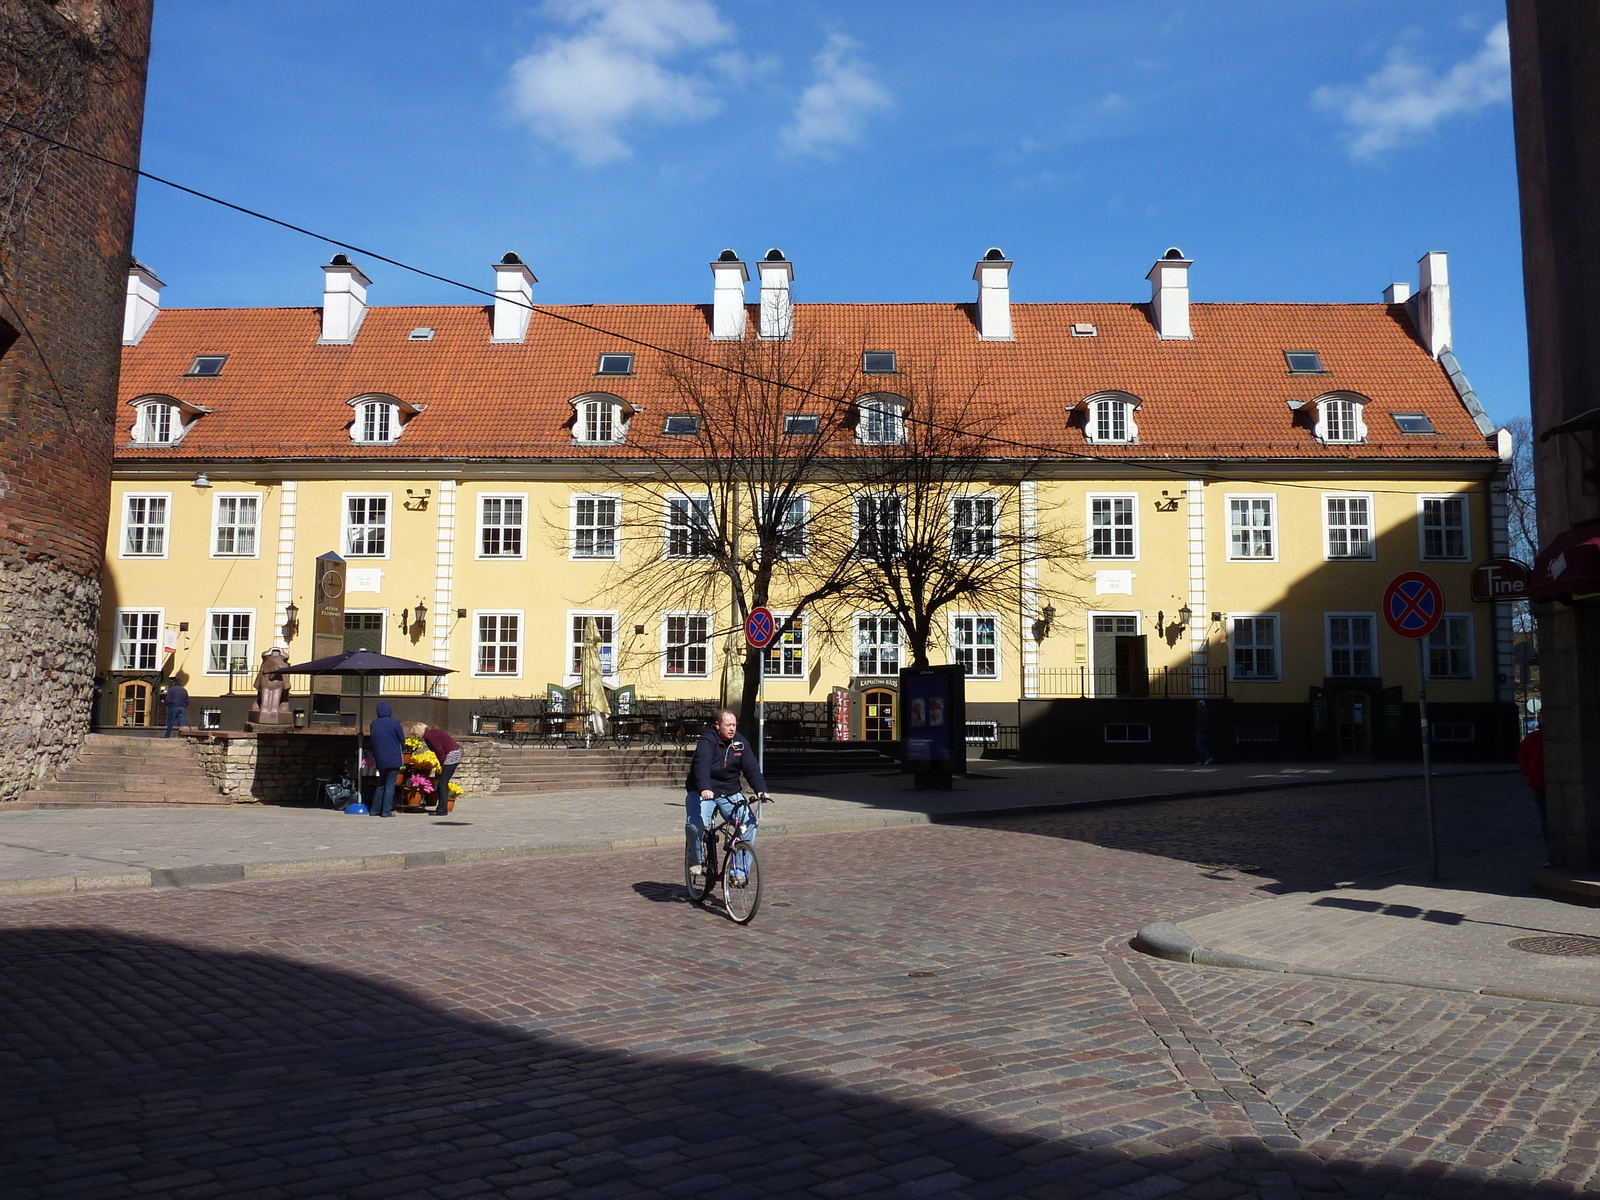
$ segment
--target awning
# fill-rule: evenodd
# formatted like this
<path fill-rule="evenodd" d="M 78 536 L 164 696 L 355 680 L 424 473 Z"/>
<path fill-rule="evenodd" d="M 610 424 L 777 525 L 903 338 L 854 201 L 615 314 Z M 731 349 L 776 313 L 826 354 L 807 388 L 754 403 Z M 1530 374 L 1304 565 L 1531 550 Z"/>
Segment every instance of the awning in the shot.
<path fill-rule="evenodd" d="M 1600 599 L 1600 520 L 1582 523 L 1558 535 L 1537 555 L 1530 581 L 1528 596 L 1530 600 L 1573 602 L 1579 600 Z"/>

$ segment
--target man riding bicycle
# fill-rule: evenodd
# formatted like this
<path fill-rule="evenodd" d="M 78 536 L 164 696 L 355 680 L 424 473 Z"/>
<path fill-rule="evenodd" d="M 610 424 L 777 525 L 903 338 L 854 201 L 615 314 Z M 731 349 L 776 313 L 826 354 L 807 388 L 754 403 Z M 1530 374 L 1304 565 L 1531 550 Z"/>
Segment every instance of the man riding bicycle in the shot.
<path fill-rule="evenodd" d="M 725 817 L 731 815 L 733 807 L 726 798 L 741 793 L 740 779 L 741 771 L 763 800 L 769 800 L 766 783 L 754 751 L 747 739 L 738 733 L 738 717 L 733 711 L 724 709 L 718 712 L 715 724 L 702 733 L 693 756 L 686 783 L 686 852 L 690 875 L 698 878 L 704 875 L 705 834 L 714 812 L 720 810 Z M 745 840 L 753 844 L 756 830 L 753 824 L 744 833 Z M 759 805 L 752 807 L 752 814 L 759 813 Z"/>

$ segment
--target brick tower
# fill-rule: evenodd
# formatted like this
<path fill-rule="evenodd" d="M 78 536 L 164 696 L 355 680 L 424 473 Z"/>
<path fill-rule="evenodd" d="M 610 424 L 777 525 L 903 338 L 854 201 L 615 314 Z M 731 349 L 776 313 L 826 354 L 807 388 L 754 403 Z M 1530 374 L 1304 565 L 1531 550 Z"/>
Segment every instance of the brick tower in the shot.
<path fill-rule="evenodd" d="M 136 189 L 134 175 L 10 128 L 0 126 L 0 647 L 0 801 L 49 776 L 77 751 L 87 732 L 93 684 L 118 376 Z M 0 6 L 0 113 L 7 121 L 120 163 L 138 164 L 153 0 L 15 0 Z"/>

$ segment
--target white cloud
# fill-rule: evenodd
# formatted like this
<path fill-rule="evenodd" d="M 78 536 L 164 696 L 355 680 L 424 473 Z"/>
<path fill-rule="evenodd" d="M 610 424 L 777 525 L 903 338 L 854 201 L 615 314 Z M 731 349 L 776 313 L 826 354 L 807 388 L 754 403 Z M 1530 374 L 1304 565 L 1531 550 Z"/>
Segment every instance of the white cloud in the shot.
<path fill-rule="evenodd" d="M 791 124 L 782 129 L 783 141 L 792 152 L 803 154 L 826 154 L 832 147 L 855 142 L 862 137 L 867 116 L 892 104 L 890 94 L 872 78 L 869 67 L 853 54 L 858 44 L 842 34 L 832 34 L 814 61 L 816 79 L 801 95 Z"/>
<path fill-rule="evenodd" d="M 709 0 L 550 0 L 546 9 L 575 29 L 570 36 L 552 38 L 539 50 L 518 60 L 512 67 L 510 92 L 513 111 L 528 120 L 538 134 L 570 152 L 580 162 L 591 167 L 631 155 L 632 149 L 622 137 L 622 127 L 633 122 L 667 123 L 705 119 L 721 107 L 706 80 L 692 73 L 670 69 L 664 62 L 684 53 L 727 42 L 734 34 Z M 729 57 L 721 54 L 715 62 L 725 74 Z"/>
<path fill-rule="evenodd" d="M 1444 120 L 1509 101 L 1510 93 L 1509 48 L 1506 22 L 1502 21 L 1491 29 L 1478 53 L 1454 65 L 1442 76 L 1411 59 L 1402 47 L 1391 51 L 1384 66 L 1357 86 L 1319 87 L 1312 95 L 1313 106 L 1340 114 L 1349 131 L 1349 150 L 1353 158 L 1370 159 L 1405 141 L 1429 133 Z"/>

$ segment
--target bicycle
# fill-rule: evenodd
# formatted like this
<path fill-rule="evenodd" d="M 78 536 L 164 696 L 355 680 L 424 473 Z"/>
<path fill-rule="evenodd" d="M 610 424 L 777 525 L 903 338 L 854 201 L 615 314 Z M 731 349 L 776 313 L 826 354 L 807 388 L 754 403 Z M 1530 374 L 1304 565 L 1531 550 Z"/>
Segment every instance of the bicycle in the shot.
<path fill-rule="evenodd" d="M 759 823 L 759 805 L 771 802 L 769 798 L 759 798 L 752 809 L 752 801 L 741 792 L 718 797 L 713 819 L 705 834 L 704 875 L 691 875 L 686 855 L 684 871 L 685 885 L 692 903 L 703 906 L 717 885 L 722 884 L 724 906 L 734 923 L 748 924 L 758 912 L 761 898 L 761 877 L 759 859 L 753 846 L 743 836 L 746 827 L 753 828 Z"/>

